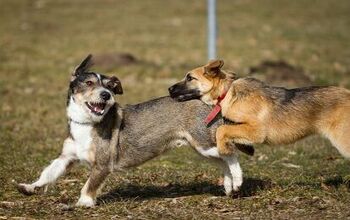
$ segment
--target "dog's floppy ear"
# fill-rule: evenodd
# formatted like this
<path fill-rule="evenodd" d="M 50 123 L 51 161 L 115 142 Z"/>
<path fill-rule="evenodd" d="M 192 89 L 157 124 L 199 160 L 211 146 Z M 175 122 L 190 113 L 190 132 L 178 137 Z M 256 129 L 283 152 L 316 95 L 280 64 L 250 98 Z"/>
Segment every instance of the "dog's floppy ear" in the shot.
<path fill-rule="evenodd" d="M 204 66 L 204 70 L 206 74 L 214 76 L 220 73 L 220 70 L 224 64 L 224 61 L 220 59 L 215 59 L 217 60 L 211 60 Z"/>
<path fill-rule="evenodd" d="M 79 75 L 83 73 L 88 71 L 91 66 L 93 66 L 92 57 L 92 56 L 90 53 L 75 69 L 72 74 L 72 80 L 73 80 Z"/>
<path fill-rule="evenodd" d="M 114 94 L 123 94 L 123 89 L 120 81 L 117 77 L 113 76 L 110 78 L 110 82 L 109 82 L 111 90 L 112 90 Z"/>

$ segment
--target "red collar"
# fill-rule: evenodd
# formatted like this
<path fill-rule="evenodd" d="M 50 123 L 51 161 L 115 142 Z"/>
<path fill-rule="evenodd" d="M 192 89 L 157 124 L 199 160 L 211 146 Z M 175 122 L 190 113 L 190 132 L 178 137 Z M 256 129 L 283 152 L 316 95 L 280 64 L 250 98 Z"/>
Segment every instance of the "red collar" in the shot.
<path fill-rule="evenodd" d="M 228 91 L 229 90 L 225 90 L 218 98 L 217 104 L 216 104 L 212 110 L 208 115 L 205 120 L 206 125 L 208 126 L 213 120 L 221 110 L 220 102 L 221 104 L 221 102 L 225 97 Z"/>

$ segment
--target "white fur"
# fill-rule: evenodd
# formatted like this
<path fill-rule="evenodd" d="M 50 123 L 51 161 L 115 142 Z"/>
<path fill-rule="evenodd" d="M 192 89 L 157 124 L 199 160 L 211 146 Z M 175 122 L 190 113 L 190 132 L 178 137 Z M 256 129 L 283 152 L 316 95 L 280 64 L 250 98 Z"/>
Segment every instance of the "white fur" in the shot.
<path fill-rule="evenodd" d="M 76 206 L 85 207 L 93 207 L 95 204 L 95 202 L 93 198 L 87 195 L 81 194 L 81 195 L 77 203 L 76 202 Z"/>
<path fill-rule="evenodd" d="M 74 141 L 74 149 L 72 149 L 72 153 L 74 153 L 78 159 L 82 161 L 86 161 L 91 163 L 89 156 L 92 138 L 91 135 L 92 125 L 86 124 L 79 124 L 82 123 L 92 123 L 90 114 L 85 111 L 84 107 L 79 105 L 74 102 L 73 98 L 71 98 L 70 103 L 67 109 L 67 113 L 68 117 L 72 119 L 70 126 L 70 132 L 73 137 Z"/>
<path fill-rule="evenodd" d="M 242 172 L 237 156 L 233 155 L 234 156 L 226 156 L 222 157 L 223 160 L 227 162 L 228 166 L 232 176 L 232 186 L 234 191 L 238 191 L 241 186 L 243 182 L 243 176 Z"/>
<path fill-rule="evenodd" d="M 102 81 L 101 76 L 100 74 L 96 73 L 96 75 L 101 85 L 102 85 Z"/>
<path fill-rule="evenodd" d="M 28 191 L 33 192 L 35 188 L 45 186 L 54 182 L 62 175 L 64 174 L 68 165 L 73 162 L 77 159 L 75 151 L 76 146 L 72 140 L 70 139 L 66 139 L 64 143 L 64 145 L 62 153 L 59 157 L 52 161 L 50 165 L 44 169 L 39 178 L 37 181 L 31 184 L 24 184 L 27 190 Z"/>
<path fill-rule="evenodd" d="M 60 157 L 52 161 L 52 162 L 49 166 L 45 168 L 41 174 L 40 178 L 35 182 L 32 185 L 35 187 L 40 187 L 44 186 L 53 182 L 65 172 L 66 168 L 73 159 L 73 157 L 60 156 Z"/>
<path fill-rule="evenodd" d="M 195 149 L 202 155 L 208 158 L 212 157 L 216 158 L 220 158 L 220 156 L 216 147 L 212 147 L 210 148 L 204 149 L 200 147 Z"/>
<path fill-rule="evenodd" d="M 59 157 L 52 161 L 50 165 L 43 170 L 38 180 L 31 184 L 19 184 L 24 187 L 29 192 L 34 192 L 35 188 L 42 187 L 46 186 L 56 181 L 60 176 L 64 174 L 69 164 L 77 160 L 84 161 L 91 163 L 89 156 L 91 144 L 92 139 L 91 136 L 92 125 L 84 125 L 71 122 L 71 133 L 74 140 L 67 138 L 64 143 L 62 153 Z M 67 113 L 70 118 L 81 123 L 90 123 L 89 115 L 86 112 L 82 107 L 74 103 L 73 99 L 71 98 L 69 107 L 67 109 Z M 86 199 L 82 199 L 87 203 L 88 203 Z"/>
<path fill-rule="evenodd" d="M 197 152 L 198 152 L 202 155 L 208 158 L 217 158 L 222 160 L 223 162 L 224 176 L 224 186 L 226 194 L 229 195 L 233 192 L 231 190 L 238 191 L 241 186 L 243 182 L 243 176 L 241 168 L 238 160 L 237 155 L 225 156 L 220 155 L 216 146 L 214 147 L 208 148 L 206 149 L 202 147 L 197 147 L 195 148 Z M 188 132 L 180 132 L 179 135 L 184 138 L 193 146 L 199 146 Z"/>
<path fill-rule="evenodd" d="M 227 164 L 225 162 L 223 166 L 224 174 L 224 187 L 226 195 L 231 195 L 232 193 L 233 187 L 232 176 L 229 168 Z"/>
<path fill-rule="evenodd" d="M 74 101 L 73 97 L 71 97 L 67 109 L 67 117 L 77 122 L 84 123 L 91 123 L 91 114 L 88 113 L 88 110 L 84 109 L 87 108 L 78 104 Z"/>
<path fill-rule="evenodd" d="M 68 118 L 80 123 L 88 123 L 99 122 L 102 120 L 103 116 L 104 115 L 96 115 L 92 113 L 91 112 L 85 104 L 77 104 L 74 100 L 72 96 L 69 101 L 69 104 L 67 108 L 67 114 Z M 109 108 L 111 107 L 111 103 L 107 104 L 104 111 L 104 112 L 108 112 Z M 100 89 L 98 92 L 99 95 L 100 91 L 106 91 L 108 90 Z"/>
<path fill-rule="evenodd" d="M 195 147 L 195 150 L 199 152 L 202 155 L 206 157 L 211 157 L 220 158 L 219 154 L 216 147 L 213 147 L 205 149 L 201 147 Z M 179 132 L 178 135 L 188 141 L 185 142 L 187 142 L 193 146 L 197 146 L 199 145 L 193 138 L 190 133 L 182 131 L 183 132 Z"/>
<path fill-rule="evenodd" d="M 90 161 L 89 160 L 89 154 L 91 151 L 91 143 L 92 139 L 91 135 L 92 127 L 91 125 L 84 125 L 71 122 L 70 126 L 72 135 L 75 143 L 76 145 L 75 152 L 74 152 L 79 160 L 83 161 L 92 162 Z"/>
<path fill-rule="evenodd" d="M 44 187 L 56 181 L 60 176 L 64 174 L 69 164 L 77 160 L 91 162 L 89 157 L 90 145 L 92 139 L 90 135 L 92 127 L 90 126 L 83 125 L 71 123 L 71 130 L 74 140 L 74 142 L 71 138 L 67 138 L 64 143 L 63 148 L 62 154 L 57 159 L 53 160 L 49 166 L 44 169 L 37 181 L 31 184 L 19 184 L 23 187 L 29 192 L 34 193 L 35 188 Z M 84 187 L 80 198 L 77 204 L 79 206 L 83 206 L 90 207 L 94 206 L 94 199 L 85 194 L 86 188 Z"/>
<path fill-rule="evenodd" d="M 80 197 L 77 203 L 76 202 L 76 206 L 91 207 L 93 207 L 95 204 L 95 199 L 90 196 L 87 194 L 87 190 L 90 180 L 89 178 L 88 180 L 83 187 L 81 191 Z"/>

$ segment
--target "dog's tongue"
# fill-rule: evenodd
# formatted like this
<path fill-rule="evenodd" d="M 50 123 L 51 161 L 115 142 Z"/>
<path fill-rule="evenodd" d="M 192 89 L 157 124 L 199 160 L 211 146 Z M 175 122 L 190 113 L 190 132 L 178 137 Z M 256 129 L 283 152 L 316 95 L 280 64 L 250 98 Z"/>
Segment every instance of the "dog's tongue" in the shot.
<path fill-rule="evenodd" d="M 104 110 L 104 105 L 102 104 L 93 104 L 92 107 L 93 107 L 93 111 L 100 113 Z"/>
<path fill-rule="evenodd" d="M 93 110 L 96 112 L 102 112 L 103 108 L 102 110 L 99 106 L 94 106 Z"/>

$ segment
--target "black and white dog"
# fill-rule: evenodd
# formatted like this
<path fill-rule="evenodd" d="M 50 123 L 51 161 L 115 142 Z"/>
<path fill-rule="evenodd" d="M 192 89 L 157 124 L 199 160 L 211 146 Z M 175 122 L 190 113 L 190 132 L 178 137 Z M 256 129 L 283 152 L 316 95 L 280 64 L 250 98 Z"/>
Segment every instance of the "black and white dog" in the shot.
<path fill-rule="evenodd" d="M 69 135 L 64 142 L 61 155 L 43 170 L 38 180 L 31 184 L 18 184 L 18 189 L 25 194 L 33 194 L 37 188 L 46 187 L 64 173 L 67 168 L 71 166 L 74 162 L 81 161 L 87 162 L 92 169 L 90 176 L 88 180 L 81 191 L 81 195 L 77 205 L 82 206 L 94 206 L 97 191 L 105 178 L 108 174 L 112 165 L 118 139 L 118 133 L 121 121 L 121 110 L 115 100 L 114 95 L 123 93 L 122 87 L 120 81 L 115 77 L 109 77 L 94 72 L 90 72 L 89 69 L 92 65 L 91 56 L 90 54 L 73 72 L 69 88 L 67 103 L 67 113 L 68 119 Z"/>
<path fill-rule="evenodd" d="M 70 135 L 65 139 L 61 155 L 45 168 L 38 180 L 31 184 L 22 183 L 17 185 L 19 191 L 27 195 L 35 193 L 36 189 L 43 188 L 58 179 L 74 162 L 85 161 L 90 165 L 91 169 L 90 177 L 81 191 L 81 195 L 77 203 L 78 206 L 90 207 L 95 206 L 98 190 L 109 173 L 113 170 L 122 170 L 139 165 L 173 148 L 184 146 L 192 147 L 198 153 L 217 162 L 222 167 L 224 174 L 224 186 L 226 194 L 229 195 L 234 191 L 238 190 L 242 183 L 242 172 L 236 155 L 228 157 L 219 155 L 216 146 L 215 136 L 216 128 L 224 123 L 223 118 L 218 118 L 210 127 L 206 126 L 204 120 L 211 110 L 209 106 L 199 100 L 193 100 L 185 102 L 177 102 L 167 96 L 135 105 L 128 105 L 123 109 L 117 104 L 114 98 L 114 94 L 122 94 L 123 90 L 120 81 L 115 77 L 108 77 L 88 70 L 92 64 L 90 55 L 75 69 L 70 82 L 67 105 L 67 111 L 69 130 Z M 253 147 L 237 145 L 236 148 L 248 154 L 254 154 Z"/>

